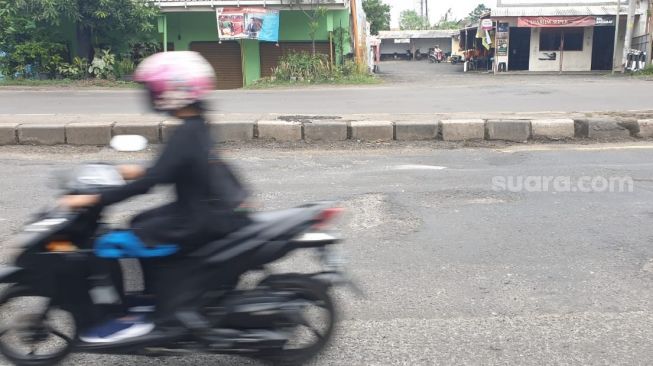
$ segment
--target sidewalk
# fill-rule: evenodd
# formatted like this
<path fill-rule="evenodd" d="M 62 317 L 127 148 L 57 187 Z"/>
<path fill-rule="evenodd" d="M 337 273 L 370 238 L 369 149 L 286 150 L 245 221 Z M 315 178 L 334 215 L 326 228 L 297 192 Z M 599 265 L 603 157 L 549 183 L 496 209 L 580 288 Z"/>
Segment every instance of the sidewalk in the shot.
<path fill-rule="evenodd" d="M 369 141 L 415 141 L 442 140 L 446 141 L 499 140 L 517 142 L 526 142 L 530 140 L 563 140 L 584 139 L 605 141 L 625 139 L 653 137 L 653 111 L 628 111 L 607 113 L 566 113 L 558 112 L 512 113 L 398 114 L 299 115 L 273 114 L 215 114 L 209 116 L 210 126 L 214 139 L 218 142 L 243 142 L 256 139 L 283 141 L 342 141 L 346 140 Z M 0 115 L 0 145 L 107 145 L 113 136 L 123 134 L 136 134 L 144 136 L 153 144 L 164 142 L 180 122 L 169 117 L 151 114 L 52 115 L 36 114 L 12 115 Z"/>

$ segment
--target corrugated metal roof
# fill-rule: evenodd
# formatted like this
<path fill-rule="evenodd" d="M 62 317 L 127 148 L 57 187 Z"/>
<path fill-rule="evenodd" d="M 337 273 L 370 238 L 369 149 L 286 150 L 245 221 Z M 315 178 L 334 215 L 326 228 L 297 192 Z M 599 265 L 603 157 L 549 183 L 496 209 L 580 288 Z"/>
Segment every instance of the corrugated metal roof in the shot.
<path fill-rule="evenodd" d="M 159 6 L 164 8 L 169 7 L 211 7 L 234 6 L 279 6 L 290 7 L 288 1 L 280 0 L 154 0 L 154 3 Z M 320 5 L 329 7 L 335 5 L 339 6 L 348 5 L 348 0 L 331 0 Z"/>
<path fill-rule="evenodd" d="M 379 31 L 379 39 L 407 39 L 411 38 L 413 39 L 436 38 L 449 38 L 453 35 L 458 33 L 458 30 L 405 30 L 401 31 Z"/>
<path fill-rule="evenodd" d="M 492 18 L 501 17 L 536 16 L 562 16 L 609 15 L 617 15 L 617 10 L 616 6 L 581 6 L 531 7 L 519 7 L 502 7 L 492 8 Z M 627 11 L 627 8 L 622 6 L 620 13 L 624 15 Z"/>

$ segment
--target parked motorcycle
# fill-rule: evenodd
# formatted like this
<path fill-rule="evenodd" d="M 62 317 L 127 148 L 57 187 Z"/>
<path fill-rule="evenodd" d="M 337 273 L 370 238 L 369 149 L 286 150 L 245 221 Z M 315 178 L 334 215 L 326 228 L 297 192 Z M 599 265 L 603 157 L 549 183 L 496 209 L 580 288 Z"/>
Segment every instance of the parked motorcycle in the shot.
<path fill-rule="evenodd" d="M 436 49 L 432 49 L 429 53 L 429 62 L 432 63 L 440 63 L 444 61 L 444 54 L 441 50 L 437 51 L 434 50 Z"/>
<path fill-rule="evenodd" d="M 300 364 L 316 356 L 332 337 L 337 311 L 329 290 L 334 286 L 350 284 L 333 247 L 340 240 L 328 228 L 341 211 L 332 202 L 316 202 L 285 210 L 251 214 L 252 224 L 226 237 L 207 244 L 180 259 L 191 265 L 206 291 L 197 303 L 197 310 L 177 313 L 179 325 L 111 343 L 85 343 L 78 338 L 78 331 L 109 317 L 142 297 L 122 290 L 122 271 L 118 260 L 98 258 L 94 245 L 98 239 L 117 231 L 102 223 L 102 209 L 97 207 L 73 212 L 57 207 L 40 212 L 15 238 L 21 249 L 12 266 L 0 266 L 0 283 L 9 285 L 0 294 L 0 320 L 4 323 L 0 331 L 0 352 L 15 365 L 35 366 L 56 364 L 74 352 L 156 356 L 181 356 L 193 352 L 241 355 L 281 364 Z M 88 164 L 75 168 L 74 173 L 59 181 L 64 194 L 91 194 L 125 183 L 115 166 L 107 164 Z M 267 266 L 296 250 L 314 250 L 323 269 L 313 273 L 270 273 Z M 238 286 L 242 274 L 264 272 L 262 280 L 247 288 Z"/>
<path fill-rule="evenodd" d="M 464 62 L 463 61 L 462 58 L 462 56 L 458 55 L 454 55 L 450 56 L 450 63 L 453 65 Z"/>
<path fill-rule="evenodd" d="M 425 54 L 422 53 L 418 47 L 415 52 L 415 60 L 419 61 L 423 59 L 425 55 Z"/>

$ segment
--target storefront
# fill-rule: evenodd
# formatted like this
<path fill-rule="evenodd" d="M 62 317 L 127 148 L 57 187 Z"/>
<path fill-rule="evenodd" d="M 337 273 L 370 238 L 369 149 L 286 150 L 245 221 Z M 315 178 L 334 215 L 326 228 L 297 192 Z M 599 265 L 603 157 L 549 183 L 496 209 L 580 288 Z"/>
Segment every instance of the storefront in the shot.
<path fill-rule="evenodd" d="M 525 16 L 506 18 L 493 16 L 493 20 L 497 23 L 497 63 L 500 69 L 505 68 L 512 71 L 524 70 L 535 71 L 571 71 L 612 70 L 614 55 L 614 42 L 616 17 L 612 15 L 585 15 L 583 16 Z"/>
<path fill-rule="evenodd" d="M 169 1 L 159 3 L 163 13 L 160 29 L 169 50 L 193 50 L 199 52 L 206 57 L 216 70 L 218 89 L 234 89 L 250 84 L 261 78 L 271 75 L 281 56 L 290 52 L 312 51 L 312 44 L 308 26 L 309 20 L 302 10 L 285 8 L 280 1 L 278 6 L 270 6 L 274 1 L 268 1 L 268 7 L 262 7 L 265 2 L 261 1 L 260 7 L 237 7 L 233 1 L 223 1 L 225 8 L 207 6 L 205 1 L 187 1 L 182 3 Z M 324 54 L 334 61 L 340 49 L 345 56 L 353 51 L 351 38 L 344 39 L 341 46 L 336 43 L 340 41 L 333 34 L 351 34 L 349 4 L 343 0 L 337 0 L 330 3 L 327 12 L 319 21 L 319 27 L 315 35 L 316 52 Z M 263 38 L 261 26 L 270 19 L 277 24 L 277 34 L 267 34 Z M 258 13 L 248 17 L 249 11 Z M 338 32 L 341 28 L 345 32 Z"/>
<path fill-rule="evenodd" d="M 624 6 L 620 12 L 617 46 L 617 58 L 614 54 L 615 44 L 615 32 L 617 7 L 597 6 L 570 6 L 528 7 L 512 5 L 492 9 L 492 19 L 497 29 L 496 36 L 496 60 L 498 70 L 517 71 L 522 70 L 548 72 L 608 71 L 613 69 L 615 60 L 620 61 L 624 43 L 626 18 Z"/>

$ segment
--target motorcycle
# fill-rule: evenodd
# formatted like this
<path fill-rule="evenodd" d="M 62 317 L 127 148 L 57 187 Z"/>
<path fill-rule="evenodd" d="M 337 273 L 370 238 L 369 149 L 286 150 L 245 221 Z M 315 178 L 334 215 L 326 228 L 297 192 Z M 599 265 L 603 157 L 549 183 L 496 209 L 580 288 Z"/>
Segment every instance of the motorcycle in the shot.
<path fill-rule="evenodd" d="M 415 50 L 415 60 L 420 61 L 424 58 L 424 53 L 421 52 L 419 48 Z"/>
<path fill-rule="evenodd" d="M 436 52 L 433 48 L 429 53 L 429 62 L 432 63 L 441 63 L 443 60 L 444 62 L 444 54 L 441 50 Z"/>
<path fill-rule="evenodd" d="M 341 241 L 329 228 L 341 211 L 331 202 L 316 202 L 285 210 L 251 214 L 252 224 L 221 239 L 208 243 L 183 257 L 190 266 L 205 290 L 193 311 L 181 311 L 177 314 L 178 325 L 153 331 L 147 335 L 106 343 L 87 343 L 79 339 L 78 331 L 120 312 L 143 298 L 142 294 L 126 292 L 122 287 L 123 270 L 118 259 L 98 258 L 95 246 L 99 239 L 117 231 L 102 222 L 102 207 L 73 211 L 55 207 L 39 213 L 15 238 L 21 249 L 12 266 L 0 266 L 0 282 L 5 285 L 0 297 L 0 319 L 4 323 L 0 329 L 0 351 L 12 364 L 36 366 L 57 364 L 73 353 L 84 353 L 157 356 L 181 356 L 194 352 L 241 355 L 278 364 L 302 364 L 319 354 L 332 337 L 337 314 L 330 290 L 337 285 L 353 285 L 344 272 L 342 263 L 333 247 Z M 59 182 L 64 194 L 93 194 L 125 183 L 115 166 L 108 164 L 84 164 Z M 297 250 L 314 250 L 323 269 L 313 273 L 271 273 L 268 265 Z M 244 274 L 261 273 L 263 278 L 252 286 L 242 287 L 238 282 Z M 132 306 L 132 311 L 153 311 L 151 306 L 140 310 Z M 311 315 L 319 314 L 317 322 L 311 322 Z"/>

